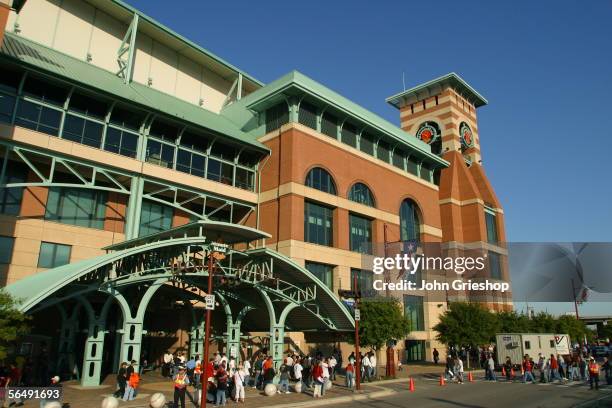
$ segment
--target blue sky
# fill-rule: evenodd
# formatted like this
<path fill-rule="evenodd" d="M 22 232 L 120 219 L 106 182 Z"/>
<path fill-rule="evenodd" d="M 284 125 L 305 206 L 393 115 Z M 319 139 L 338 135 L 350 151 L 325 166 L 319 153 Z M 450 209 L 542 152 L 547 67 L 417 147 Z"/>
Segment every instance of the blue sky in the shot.
<path fill-rule="evenodd" d="M 129 0 L 130 4 L 264 82 L 269 82 L 293 69 L 300 71 L 394 123 L 399 124 L 399 112 L 384 102 L 385 98 L 402 90 L 402 72 L 407 88 L 452 71 L 456 72 L 488 99 L 490 104 L 478 110 L 483 163 L 505 210 L 508 241 L 612 241 L 612 172 L 609 167 L 612 156 L 612 1 L 514 1 L 510 2 L 402 1 L 375 2 L 359 0 L 293 2 L 269 0 L 259 2 L 241 1 L 224 2 L 180 1 L 180 7 L 169 7 L 167 2 Z"/>

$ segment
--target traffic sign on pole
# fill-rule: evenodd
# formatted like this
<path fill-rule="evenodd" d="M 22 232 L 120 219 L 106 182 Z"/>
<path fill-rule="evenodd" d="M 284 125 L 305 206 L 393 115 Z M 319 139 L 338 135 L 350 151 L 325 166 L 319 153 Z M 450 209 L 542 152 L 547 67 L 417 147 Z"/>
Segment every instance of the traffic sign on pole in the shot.
<path fill-rule="evenodd" d="M 355 321 L 360 321 L 360 309 L 357 309 L 357 307 L 354 311 L 354 317 Z"/>
<path fill-rule="evenodd" d="M 205 296 L 205 309 L 208 310 L 214 310 L 215 308 L 215 295 L 211 294 Z"/>

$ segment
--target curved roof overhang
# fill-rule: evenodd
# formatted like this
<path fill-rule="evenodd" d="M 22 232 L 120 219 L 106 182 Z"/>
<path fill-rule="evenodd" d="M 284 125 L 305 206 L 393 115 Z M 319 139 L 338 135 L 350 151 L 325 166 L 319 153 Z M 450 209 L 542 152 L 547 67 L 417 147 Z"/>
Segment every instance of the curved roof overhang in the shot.
<path fill-rule="evenodd" d="M 132 285 L 157 282 L 161 279 L 169 282 L 178 279 L 200 288 L 206 288 L 208 273 L 205 269 L 187 273 L 176 274 L 165 265 L 161 264 L 146 271 L 140 269 L 115 276 L 118 272 L 114 267 L 120 262 L 131 257 L 140 257 L 179 248 L 197 247 L 204 248 L 214 242 L 233 244 L 248 242 L 269 236 L 261 231 L 240 225 L 211 221 L 200 221 L 105 248 L 110 252 L 103 255 L 54 268 L 22 279 L 6 287 L 6 291 L 20 301 L 20 309 L 25 312 L 31 312 L 84 294 L 122 288 Z M 255 281 L 242 280 L 237 289 L 218 287 L 214 290 L 228 295 L 235 314 L 239 311 L 235 306 L 250 306 L 264 309 L 267 305 L 261 298 L 268 296 L 279 316 L 284 306 L 293 303 L 299 307 L 292 310 L 287 325 L 289 330 L 325 330 L 346 331 L 354 329 L 353 320 L 347 309 L 325 285 L 307 270 L 280 253 L 267 248 L 242 251 L 231 250 L 235 257 L 245 259 L 252 263 L 263 262 L 273 266 L 273 274 L 267 280 Z M 219 274 L 232 278 L 239 276 L 229 268 L 218 268 Z"/>

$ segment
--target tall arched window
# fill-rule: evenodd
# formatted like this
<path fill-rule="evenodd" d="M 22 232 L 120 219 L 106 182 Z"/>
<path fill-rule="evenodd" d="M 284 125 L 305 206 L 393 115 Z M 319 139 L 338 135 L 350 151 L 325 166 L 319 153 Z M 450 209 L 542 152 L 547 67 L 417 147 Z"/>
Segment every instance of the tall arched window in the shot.
<path fill-rule="evenodd" d="M 371 191 L 365 184 L 358 182 L 353 185 L 350 190 L 348 195 L 348 199 L 352 201 L 366 205 L 371 207 L 375 207 L 375 203 L 373 195 Z"/>
<path fill-rule="evenodd" d="M 407 199 L 402 202 L 400 209 L 400 236 L 402 241 L 406 241 L 410 240 L 420 242 L 420 226 L 421 222 L 418 207 L 414 201 L 409 199 Z"/>
<path fill-rule="evenodd" d="M 309 187 L 314 188 L 327 193 L 336 195 L 336 187 L 332 177 L 327 171 L 319 167 L 315 167 L 309 171 L 306 178 L 305 185 Z"/>

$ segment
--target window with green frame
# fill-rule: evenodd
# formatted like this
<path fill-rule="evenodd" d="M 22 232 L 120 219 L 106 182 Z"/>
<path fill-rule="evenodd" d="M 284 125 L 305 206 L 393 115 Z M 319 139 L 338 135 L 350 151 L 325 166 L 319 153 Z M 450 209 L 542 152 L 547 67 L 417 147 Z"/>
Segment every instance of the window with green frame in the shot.
<path fill-rule="evenodd" d="M 328 287 L 331 289 L 333 280 L 333 266 L 331 265 L 320 263 L 305 261 L 305 268 L 310 272 Z"/>
<path fill-rule="evenodd" d="M 173 208 L 169 206 L 145 200 L 142 203 L 139 236 L 143 236 L 169 230 L 172 226 L 173 215 L 174 213 Z"/>
<path fill-rule="evenodd" d="M 336 139 L 338 134 L 338 120 L 335 116 L 328 112 L 324 112 L 322 116 L 321 127 L 321 133 Z"/>
<path fill-rule="evenodd" d="M 41 242 L 38 263 L 38 268 L 54 268 L 70 263 L 71 246 L 62 244 L 47 242 Z"/>
<path fill-rule="evenodd" d="M 0 214 L 11 215 L 19 215 L 20 211 L 24 187 L 11 187 L 9 188 L 0 188 Z M 26 181 L 27 169 L 20 164 L 9 161 L 6 166 L 5 182 L 8 184 L 15 183 L 23 183 Z M 0 159 L 0 170 L 3 166 L 3 159 Z"/>
<path fill-rule="evenodd" d="M 304 241 L 316 244 L 331 246 L 333 245 L 333 210 L 325 206 L 306 201 L 304 204 L 305 211 L 304 220 Z"/>
<path fill-rule="evenodd" d="M 105 137 L 104 150 L 116 153 L 125 156 L 135 158 L 136 156 L 140 130 L 146 116 L 144 112 L 128 108 L 118 104 L 113 107 L 107 127 L 107 132 Z"/>
<path fill-rule="evenodd" d="M 0 264 L 10 264 L 12 258 L 12 254 L 14 245 L 14 238 L 6 236 L 0 236 Z"/>
<path fill-rule="evenodd" d="M 352 201 L 372 207 L 375 207 L 375 203 L 373 195 L 371 191 L 365 184 L 359 182 L 354 184 L 349 191 L 348 199 Z"/>
<path fill-rule="evenodd" d="M 342 142 L 355 148 L 357 147 L 357 130 L 355 126 L 349 123 L 345 122 L 342 127 L 341 138 Z"/>
<path fill-rule="evenodd" d="M 104 191 L 100 191 L 78 188 L 51 187 L 49 191 L 46 207 L 45 219 L 62 223 L 91 228 L 103 229 L 104 225 L 107 199 L 107 193 Z"/>
<path fill-rule="evenodd" d="M 489 243 L 497 245 L 498 243 L 498 236 L 496 220 L 496 213 L 491 210 L 485 208 L 485 217 L 487 232 L 487 240 Z"/>
<path fill-rule="evenodd" d="M 372 253 L 372 226 L 371 228 L 372 220 L 352 214 L 350 214 L 349 217 L 350 241 L 350 250 L 353 251 L 368 254 Z"/>
<path fill-rule="evenodd" d="M 0 122 L 9 123 L 12 121 L 12 117 L 16 100 L 16 96 L 23 73 L 2 67 L 0 70 Z"/>
<path fill-rule="evenodd" d="M 79 93 L 75 91 L 69 98 L 68 111 L 65 117 L 62 134 L 63 139 L 69 140 L 94 147 L 101 148 L 104 129 L 104 124 L 110 105 L 104 101 Z"/>
<path fill-rule="evenodd" d="M 405 154 L 401 149 L 397 148 L 396 147 L 393 151 L 392 158 L 392 165 L 400 169 L 404 170 L 404 160 Z"/>
<path fill-rule="evenodd" d="M 379 140 L 377 148 L 377 158 L 387 163 L 389 162 L 390 149 L 390 145 L 386 142 L 382 140 Z"/>
<path fill-rule="evenodd" d="M 337 191 L 335 184 L 332 177 L 326 170 L 319 167 L 315 167 L 310 170 L 306 176 L 305 185 L 312 188 L 331 194 L 335 195 Z"/>
<path fill-rule="evenodd" d="M 418 176 L 418 163 L 414 157 L 410 156 L 407 160 L 407 171 L 411 174 Z"/>
<path fill-rule="evenodd" d="M 422 296 L 404 295 L 404 316 L 408 319 L 410 331 L 421 331 L 425 330 L 424 325 L 424 319 L 423 298 Z"/>
<path fill-rule="evenodd" d="M 360 137 L 360 150 L 365 153 L 373 156 L 374 154 L 374 150 L 375 140 L 374 136 L 364 132 L 363 131 Z"/>
<path fill-rule="evenodd" d="M 66 88 L 52 84 L 47 81 L 36 78 L 32 76 L 28 76 L 25 81 L 23 89 L 23 96 L 19 101 L 16 115 L 15 124 L 27 128 L 49 134 L 58 137 L 61 120 L 63 115 L 62 108 L 67 98 L 68 92 Z"/>
<path fill-rule="evenodd" d="M 420 173 L 420 177 L 424 180 L 431 182 L 433 181 L 433 171 L 427 163 L 423 162 L 421 165 Z"/>

